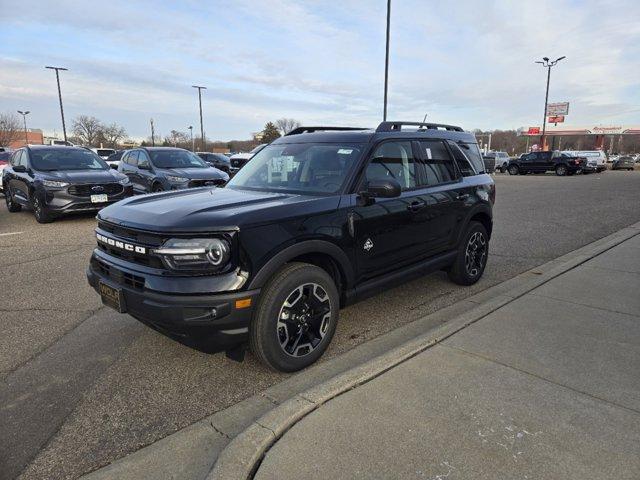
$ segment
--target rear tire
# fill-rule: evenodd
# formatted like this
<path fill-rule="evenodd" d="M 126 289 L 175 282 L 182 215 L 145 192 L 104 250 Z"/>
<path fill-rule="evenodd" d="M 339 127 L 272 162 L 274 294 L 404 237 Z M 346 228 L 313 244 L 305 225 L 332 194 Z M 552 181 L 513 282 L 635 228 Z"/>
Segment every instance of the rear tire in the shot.
<path fill-rule="evenodd" d="M 512 175 L 518 175 L 519 171 L 519 167 L 515 165 L 510 165 L 507 169 L 509 174 Z"/>
<path fill-rule="evenodd" d="M 555 169 L 555 172 L 557 176 L 563 176 L 567 175 L 568 171 L 567 167 L 564 165 L 557 165 Z"/>
<path fill-rule="evenodd" d="M 338 319 L 339 295 L 333 279 L 327 272 L 316 266 L 304 263 L 291 263 L 283 266 L 269 281 L 262 291 L 249 330 L 249 339 L 250 349 L 261 362 L 272 369 L 285 372 L 291 372 L 300 370 L 312 364 L 320 358 L 330 343 L 335 331 Z"/>
<path fill-rule="evenodd" d="M 456 284 L 467 286 L 476 283 L 482 276 L 485 269 L 488 257 L 489 243 L 489 239 L 485 226 L 478 222 L 470 222 L 466 232 L 458 248 L 458 252 L 453 264 L 448 271 L 449 278 Z"/>
<path fill-rule="evenodd" d="M 13 213 L 21 211 L 22 207 L 21 205 L 15 202 L 13 198 L 13 194 L 12 190 L 8 187 L 4 189 L 5 201 L 8 211 Z"/>

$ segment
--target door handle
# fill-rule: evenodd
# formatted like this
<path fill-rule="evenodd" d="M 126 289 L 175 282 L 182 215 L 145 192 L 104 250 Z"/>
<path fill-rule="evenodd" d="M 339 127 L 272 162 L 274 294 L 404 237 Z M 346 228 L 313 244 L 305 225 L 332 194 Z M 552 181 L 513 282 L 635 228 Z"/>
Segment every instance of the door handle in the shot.
<path fill-rule="evenodd" d="M 413 212 L 416 212 L 420 210 L 426 206 L 425 202 L 421 201 L 412 201 L 407 207 L 407 209 Z"/>
<path fill-rule="evenodd" d="M 461 201 L 465 201 L 469 199 L 470 195 L 468 194 L 460 194 L 456 196 L 456 200 Z"/>

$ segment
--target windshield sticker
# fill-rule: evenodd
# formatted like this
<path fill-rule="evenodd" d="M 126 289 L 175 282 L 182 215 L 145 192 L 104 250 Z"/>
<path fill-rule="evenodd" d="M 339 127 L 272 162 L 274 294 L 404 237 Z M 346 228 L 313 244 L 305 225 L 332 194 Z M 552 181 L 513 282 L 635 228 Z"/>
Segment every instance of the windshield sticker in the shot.
<path fill-rule="evenodd" d="M 337 153 L 340 154 L 345 154 L 347 155 L 352 153 L 353 151 L 353 149 L 341 149 L 343 148 L 339 149 Z"/>
<path fill-rule="evenodd" d="M 432 153 L 430 148 L 426 148 L 425 151 L 426 149 L 427 158 L 430 160 L 434 159 L 432 157 Z"/>

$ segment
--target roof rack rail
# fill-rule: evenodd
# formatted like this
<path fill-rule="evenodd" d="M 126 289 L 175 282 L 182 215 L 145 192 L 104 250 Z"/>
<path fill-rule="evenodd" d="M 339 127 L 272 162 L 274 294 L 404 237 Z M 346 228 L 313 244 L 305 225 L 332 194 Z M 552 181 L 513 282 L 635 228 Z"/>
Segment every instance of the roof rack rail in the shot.
<path fill-rule="evenodd" d="M 380 123 L 376 130 L 377 133 L 383 132 L 400 131 L 402 130 L 402 126 L 416 126 L 420 129 L 422 128 L 431 130 L 434 129 L 439 129 L 451 131 L 464 131 L 461 127 L 450 125 L 433 123 L 413 122 L 391 121 L 385 121 Z"/>
<path fill-rule="evenodd" d="M 284 135 L 286 136 L 295 135 L 305 133 L 310 133 L 320 131 L 346 131 L 367 130 L 367 128 L 355 127 L 329 127 L 316 126 L 312 127 L 298 127 Z"/>

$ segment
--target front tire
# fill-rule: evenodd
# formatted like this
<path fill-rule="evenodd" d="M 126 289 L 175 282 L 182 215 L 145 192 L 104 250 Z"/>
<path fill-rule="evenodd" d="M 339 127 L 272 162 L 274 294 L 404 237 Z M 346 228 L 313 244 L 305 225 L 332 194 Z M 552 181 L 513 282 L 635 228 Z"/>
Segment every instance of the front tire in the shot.
<path fill-rule="evenodd" d="M 31 201 L 35 218 L 36 218 L 37 222 L 43 224 L 52 222 L 53 218 L 46 206 L 43 203 L 39 196 L 34 192 L 32 195 L 32 199 Z"/>
<path fill-rule="evenodd" d="M 568 170 L 566 166 L 564 165 L 559 165 L 555 167 L 555 172 L 557 176 L 566 176 L 568 172 Z"/>
<path fill-rule="evenodd" d="M 11 189 L 11 188 L 8 187 L 4 189 L 5 199 L 5 201 L 8 211 L 13 213 L 17 212 L 21 212 L 22 206 L 14 201 L 13 197 L 13 193 Z"/>
<path fill-rule="evenodd" d="M 160 183 L 156 182 L 158 183 L 153 184 L 151 191 L 153 193 L 163 192 L 164 191 L 164 187 Z"/>
<path fill-rule="evenodd" d="M 510 175 L 518 175 L 519 171 L 519 170 L 518 166 L 514 165 L 510 165 L 507 169 Z"/>
<path fill-rule="evenodd" d="M 467 286 L 475 283 L 481 278 L 487 264 L 489 245 L 489 239 L 485 226 L 478 222 L 470 222 L 466 233 L 458 248 L 456 259 L 448 271 L 449 278 L 456 284 Z"/>
<path fill-rule="evenodd" d="M 339 295 L 334 281 L 326 271 L 313 265 L 302 263 L 291 263 L 286 265 L 272 277 L 262 292 L 250 326 L 249 341 L 251 350 L 262 363 L 275 370 L 286 372 L 293 372 L 307 367 L 319 359 L 330 343 L 335 331 L 338 319 Z"/>

